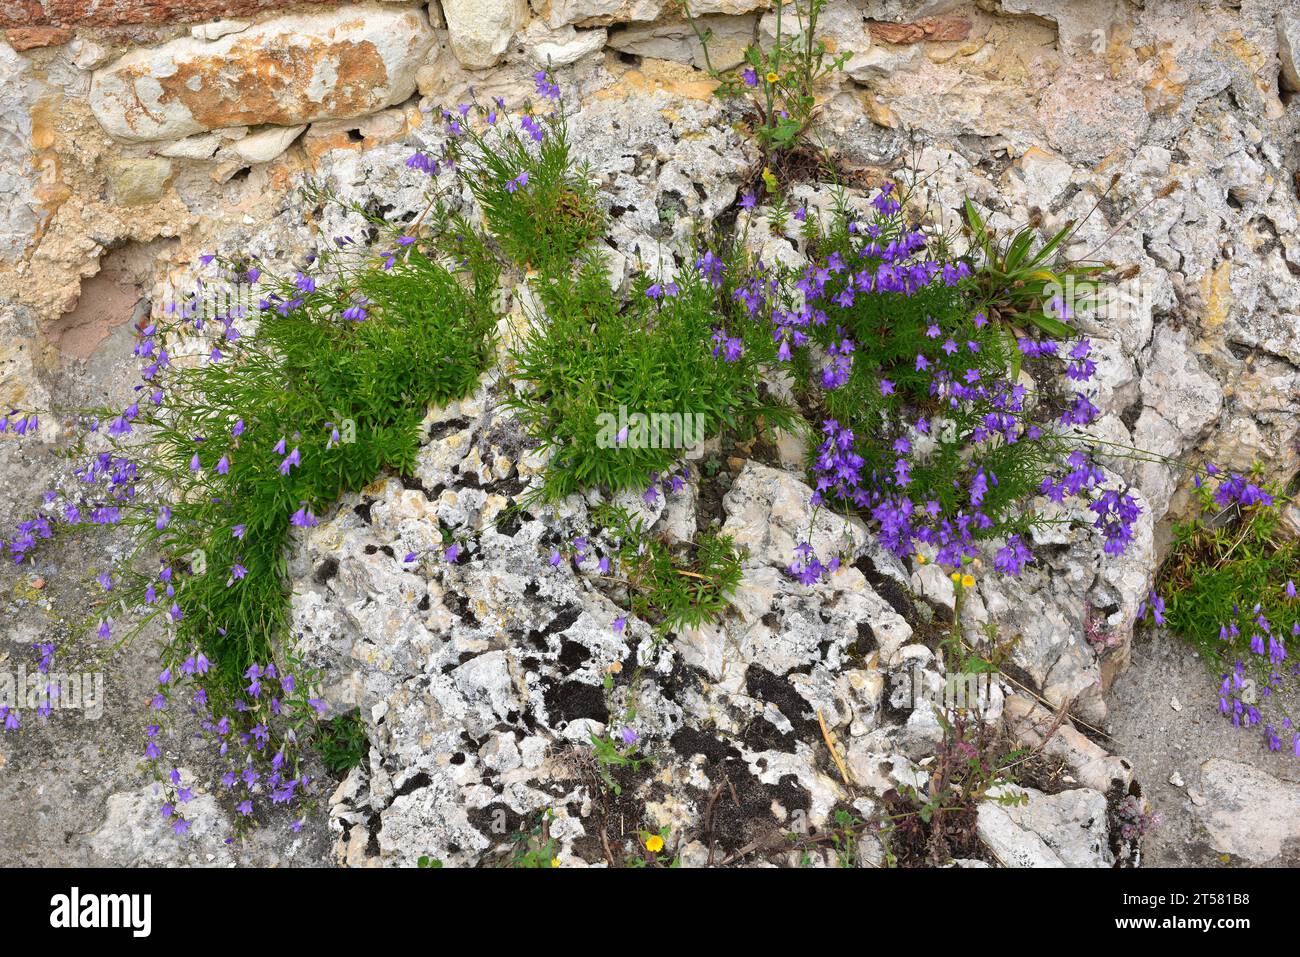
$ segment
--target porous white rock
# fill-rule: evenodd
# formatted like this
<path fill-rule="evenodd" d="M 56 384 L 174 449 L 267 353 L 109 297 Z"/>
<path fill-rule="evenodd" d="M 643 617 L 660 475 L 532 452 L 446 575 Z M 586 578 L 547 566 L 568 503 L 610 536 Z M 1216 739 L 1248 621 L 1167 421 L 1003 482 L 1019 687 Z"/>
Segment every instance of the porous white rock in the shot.
<path fill-rule="evenodd" d="M 855 555 L 867 542 L 867 531 L 860 521 L 847 519 L 821 509 L 814 519 L 810 488 L 791 473 L 748 461 L 724 498 L 728 516 L 723 531 L 735 539 L 736 544 L 748 550 L 750 563 L 765 563 L 784 568 L 796 559 L 795 547 L 807 541 L 823 564 L 840 555 Z"/>
<path fill-rule="evenodd" d="M 14 52 L 7 44 L 0 43 L 0 260 L 13 260 L 20 256 L 36 227 L 39 202 L 35 189 L 39 180 L 31 175 L 32 107 L 44 89 L 32 76 L 28 60 Z"/>
<path fill-rule="evenodd" d="M 977 835 L 1003 865 L 1010 867 L 1112 867 L 1114 860 L 1109 844 L 1106 797 L 1090 788 L 1079 788 L 1048 795 L 1031 788 L 1004 785 L 992 790 L 977 810 Z M 1025 804 L 999 804 L 998 797 L 1010 799 L 1028 797 Z"/>
<path fill-rule="evenodd" d="M 246 29 L 251 25 L 252 21 L 239 19 L 224 19 L 205 23 L 191 25 L 190 34 L 197 39 L 209 41 L 218 39 L 229 34 L 240 32 Z"/>
<path fill-rule="evenodd" d="M 1007 695 L 1004 707 L 1008 727 L 1024 747 L 1041 748 L 1044 754 L 1066 761 L 1076 779 L 1084 785 L 1106 794 L 1116 786 L 1126 793 L 1133 777 L 1133 767 L 1126 758 L 1109 753 L 1081 732 L 1068 720 L 1058 721 L 1055 714 L 1022 693 Z"/>
<path fill-rule="evenodd" d="M 554 29 L 567 25 L 595 23 L 600 25 L 631 20 L 654 20 L 663 8 L 664 0 L 530 0 L 534 11 Z"/>
<path fill-rule="evenodd" d="M 1280 780 L 1253 766 L 1215 757 L 1201 765 L 1200 791 L 1206 799 L 1199 805 L 1194 805 L 1196 817 L 1205 828 L 1215 849 L 1244 859 L 1255 864 L 1265 864 L 1277 858 L 1288 844 L 1300 839 L 1300 786 Z"/>

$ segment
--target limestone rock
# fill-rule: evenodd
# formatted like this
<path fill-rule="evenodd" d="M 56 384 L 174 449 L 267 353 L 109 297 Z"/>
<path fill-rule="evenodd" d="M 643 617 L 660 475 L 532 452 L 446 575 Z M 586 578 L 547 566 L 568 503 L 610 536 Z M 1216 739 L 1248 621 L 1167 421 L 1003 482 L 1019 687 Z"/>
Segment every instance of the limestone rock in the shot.
<path fill-rule="evenodd" d="M 1255 864 L 1265 864 L 1279 857 L 1287 843 L 1300 839 L 1300 786 L 1283 782 L 1247 764 L 1216 758 L 1202 764 L 1200 790 L 1207 800 L 1196 808 L 1196 816 L 1209 833 L 1211 841 L 1217 850 L 1241 857 Z"/>
<path fill-rule="evenodd" d="M 285 15 L 209 42 L 185 36 L 157 47 L 135 48 L 93 75 L 89 99 L 95 118 L 113 138 L 130 142 L 179 138 L 217 128 L 266 124 L 291 126 L 321 119 L 359 116 L 407 99 L 415 89 L 415 73 L 434 38 L 423 10 L 360 4 L 320 13 Z"/>
<path fill-rule="evenodd" d="M 1097 163 L 1115 151 L 1123 152 L 1136 147 L 1146 133 L 1150 120 L 1142 93 L 1121 82 L 1085 72 L 1081 69 L 1060 72 L 1044 93 L 1039 107 L 1038 116 L 1050 142 L 1057 152 L 1079 163 Z"/>
<path fill-rule="evenodd" d="M 111 57 L 111 51 L 103 46 L 89 39 L 76 38 L 69 45 L 69 51 L 74 65 L 83 70 L 92 70 L 106 62 Z"/>
<path fill-rule="evenodd" d="M 1300 92 L 1300 13 L 1290 9 L 1279 14 L 1278 27 L 1279 55 L 1281 60 L 1280 86 L 1291 92 Z"/>
<path fill-rule="evenodd" d="M 1083 788 L 1047 795 L 1034 789 L 1008 785 L 993 792 L 978 808 L 977 835 L 1007 867 L 1109 867 L 1113 865 L 1113 856 L 1110 849 L 1106 797 L 1095 790 Z M 1003 806 L 991 799 L 998 795 L 1028 797 L 1028 804 Z"/>
<path fill-rule="evenodd" d="M 1063 193 L 1070 183 L 1074 168 L 1062 158 L 1036 146 L 1026 151 L 1007 172 L 1001 182 L 1011 195 L 1029 206 L 1037 206 L 1047 209 Z"/>
<path fill-rule="evenodd" d="M 703 47 L 690 23 L 682 21 L 632 25 L 611 34 L 608 46 L 621 52 L 658 59 L 687 63 L 702 69 L 706 64 Z M 753 42 L 755 17 L 699 16 L 697 22 L 698 29 L 710 31 L 709 62 L 715 69 L 728 70 L 743 62 L 745 49 Z"/>
<path fill-rule="evenodd" d="M 539 20 L 533 20 L 525 32 L 524 38 L 531 58 L 538 66 L 563 67 L 600 52 L 606 45 L 607 31 L 602 28 L 579 30 L 567 25 L 556 30 L 550 30 Z"/>
<path fill-rule="evenodd" d="M 228 17 L 246 16 L 288 6 L 326 4 L 329 0 L 205 0 L 116 0 L 108 3 L 75 3 L 68 0 L 21 0 L 0 6 L 0 27 L 46 22 L 56 22 L 64 26 L 121 28 L 136 25 L 161 26 L 169 24 L 192 23 Z"/>
<path fill-rule="evenodd" d="M 229 34 L 243 31 L 252 24 L 249 20 L 223 19 L 202 24 L 193 25 L 190 29 L 191 35 L 201 40 L 213 41 Z"/>
<path fill-rule="evenodd" d="M 1127 759 L 1110 754 L 1079 731 L 1067 720 L 1058 725 L 1053 714 L 1033 700 L 1021 694 L 1007 695 L 1004 708 L 1008 726 L 1022 746 L 1043 749 L 1044 754 L 1064 760 L 1081 783 L 1105 794 L 1117 784 L 1126 792 L 1133 778 L 1133 767 Z"/>
<path fill-rule="evenodd" d="M 1155 333 L 1150 360 L 1142 374 L 1141 389 L 1145 405 L 1133 430 L 1133 441 L 1136 447 L 1157 455 L 1177 457 L 1193 447 L 1219 416 L 1223 406 L 1223 393 L 1219 382 L 1202 368 L 1185 333 L 1177 333 L 1167 327 L 1160 327 Z M 1176 477 L 1169 469 L 1160 465 L 1144 464 L 1136 468 L 1142 487 L 1156 514 L 1164 514 L 1175 487 Z"/>
<path fill-rule="evenodd" d="M 570 24 L 582 26 L 592 26 L 657 20 L 670 10 L 670 0 L 532 0 L 532 5 L 538 16 L 543 17 L 552 28 Z M 690 9 L 694 16 L 720 14 L 733 16 L 761 10 L 771 6 L 771 0 L 691 0 Z"/>
<path fill-rule="evenodd" d="M 538 16 L 544 18 L 550 27 L 557 28 L 566 25 L 603 25 L 632 21 L 650 21 L 656 19 L 664 8 L 666 0 L 531 0 L 534 9 Z"/>
<path fill-rule="evenodd" d="M 5 30 L 5 38 L 9 46 L 19 52 L 64 44 L 73 38 L 73 32 L 67 28 L 49 26 L 31 26 Z"/>
<path fill-rule="evenodd" d="M 1106 26 L 1123 20 L 1122 4 L 1116 0 L 999 0 L 1002 9 L 1011 14 L 1034 16 L 1056 24 L 1059 45 L 1062 50 L 1072 56 L 1090 53 L 1105 53 Z"/>
<path fill-rule="evenodd" d="M 221 137 L 215 133 L 207 133 L 188 137 L 168 144 L 158 149 L 158 154 L 165 157 L 198 160 L 210 158 L 219 149 L 223 142 Z"/>
<path fill-rule="evenodd" d="M 121 206 L 138 206 L 154 202 L 162 196 L 166 183 L 172 172 L 172 163 L 166 158 L 124 158 L 110 161 L 107 172 L 114 204 Z"/>
<path fill-rule="evenodd" d="M 241 161 L 251 165 L 268 162 L 283 153 L 303 131 L 307 126 L 300 125 L 291 127 L 272 127 L 249 135 L 236 141 L 231 148 Z"/>
<path fill-rule="evenodd" d="M 771 7 L 773 0 L 691 0 L 690 7 L 692 14 L 696 16 L 715 15 L 713 14 L 734 16 L 765 9 Z"/>
<path fill-rule="evenodd" d="M 783 568 L 795 560 L 795 546 L 808 541 L 823 564 L 840 554 L 853 555 L 866 543 L 867 532 L 860 522 L 850 521 L 823 509 L 815 516 L 810 500 L 812 490 L 792 474 L 750 461 L 734 481 L 724 500 L 728 516 L 722 531 L 734 538 L 738 546 L 748 549 L 750 563 L 763 563 Z"/>
<path fill-rule="evenodd" d="M 36 225 L 39 204 L 31 169 L 32 108 L 42 89 L 33 78 L 27 61 L 6 45 L 0 44 L 0 260 L 18 259 Z"/>
<path fill-rule="evenodd" d="M 134 791 L 115 794 L 107 798 L 105 822 L 87 839 L 88 846 L 99 859 L 114 866 L 134 865 L 173 866 L 231 866 L 236 860 L 219 836 L 229 828 L 229 822 L 213 794 L 201 794 L 184 807 L 184 816 L 190 823 L 191 833 L 184 836 L 174 834 L 166 818 L 158 812 L 163 799 L 156 795 L 154 786 L 146 785 Z"/>
<path fill-rule="evenodd" d="M 526 0 L 444 0 L 442 6 L 447 23 L 452 51 L 461 65 L 467 69 L 484 69 L 497 64 L 517 30 L 522 27 L 527 17 Z"/>

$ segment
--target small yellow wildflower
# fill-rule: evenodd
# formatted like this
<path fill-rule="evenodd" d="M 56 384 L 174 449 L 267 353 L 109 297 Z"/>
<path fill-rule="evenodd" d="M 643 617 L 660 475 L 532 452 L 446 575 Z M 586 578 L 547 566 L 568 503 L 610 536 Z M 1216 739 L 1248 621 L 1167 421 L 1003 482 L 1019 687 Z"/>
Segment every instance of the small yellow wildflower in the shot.
<path fill-rule="evenodd" d="M 951 579 L 955 584 L 961 580 L 961 574 L 958 572 L 954 572 L 949 575 Z"/>
<path fill-rule="evenodd" d="M 969 574 L 962 575 L 961 581 L 962 587 L 968 589 L 973 588 L 975 584 L 975 580 L 973 576 Z"/>
<path fill-rule="evenodd" d="M 766 79 L 769 84 L 774 84 L 778 82 L 779 78 L 779 74 L 775 72 L 770 72 L 766 74 Z"/>
<path fill-rule="evenodd" d="M 665 845 L 662 837 L 658 835 L 650 835 L 645 841 L 645 845 L 648 851 L 652 853 L 657 853 L 661 851 Z"/>
<path fill-rule="evenodd" d="M 553 868 L 559 868 L 561 865 L 561 860 L 557 857 L 553 857 L 550 866 Z"/>

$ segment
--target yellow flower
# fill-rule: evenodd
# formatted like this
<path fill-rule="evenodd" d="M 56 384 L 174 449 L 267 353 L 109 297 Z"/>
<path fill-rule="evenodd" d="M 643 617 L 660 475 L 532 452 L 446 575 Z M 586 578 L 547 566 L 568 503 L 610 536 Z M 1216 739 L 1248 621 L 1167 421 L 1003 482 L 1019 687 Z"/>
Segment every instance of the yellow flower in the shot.
<path fill-rule="evenodd" d="M 766 79 L 769 84 L 774 84 L 778 82 L 779 78 L 779 74 L 775 72 L 770 72 L 766 74 Z"/>
<path fill-rule="evenodd" d="M 951 580 L 955 583 L 961 581 L 961 574 L 958 572 L 954 572 L 950 574 Z"/>
<path fill-rule="evenodd" d="M 923 565 L 927 564 L 928 560 L 923 554 L 918 553 L 915 555 L 915 559 L 918 564 Z"/>
<path fill-rule="evenodd" d="M 657 853 L 661 851 L 665 845 L 662 837 L 658 835 L 650 835 L 645 841 L 645 845 L 648 850 L 653 853 Z"/>
<path fill-rule="evenodd" d="M 561 866 L 561 862 L 558 857 L 554 857 L 551 861 L 551 868 L 558 868 Z"/>
<path fill-rule="evenodd" d="M 961 577 L 961 583 L 964 589 L 974 588 L 975 582 L 974 577 L 968 574 L 966 574 Z"/>

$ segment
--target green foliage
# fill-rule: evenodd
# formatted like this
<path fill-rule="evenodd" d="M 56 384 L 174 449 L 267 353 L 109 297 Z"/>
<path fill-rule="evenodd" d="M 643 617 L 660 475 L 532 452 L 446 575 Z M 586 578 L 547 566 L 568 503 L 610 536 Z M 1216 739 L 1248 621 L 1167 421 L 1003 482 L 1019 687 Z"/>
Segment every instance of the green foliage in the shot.
<path fill-rule="evenodd" d="M 486 132 L 468 123 L 462 137 L 454 141 L 450 152 L 482 211 L 489 229 L 511 263 L 549 275 L 565 273 L 589 246 L 604 234 L 605 220 L 586 169 L 573 162 L 564 115 L 559 109 L 535 122 L 543 138 L 524 137 L 512 124 L 493 120 Z M 480 116 L 497 116 L 496 112 L 479 107 L 477 111 Z"/>
<path fill-rule="evenodd" d="M 535 303 L 510 353 L 515 389 L 506 402 L 532 437 L 551 454 L 540 496 L 551 501 L 585 489 L 644 489 L 655 473 L 665 474 L 683 454 L 687 440 L 708 438 L 723 428 L 752 429 L 761 415 L 771 422 L 790 422 L 792 413 L 760 394 L 757 370 L 775 354 L 770 335 L 752 326 L 743 330 L 744 354 L 739 362 L 726 362 L 715 353 L 714 334 L 736 311 L 728 285 L 715 285 L 694 268 L 681 271 L 672 285 L 677 294 L 650 295 L 670 286 L 641 276 L 628 298 L 611 289 L 606 265 L 597 240 L 604 235 L 604 218 L 597 213 L 591 187 L 572 162 L 564 117 L 558 109 L 535 126 L 542 138 L 523 137 L 505 122 L 479 132 L 470 127 L 457 142 L 458 166 L 482 208 L 493 238 L 511 267 L 527 272 Z M 616 422 L 621 414 L 664 425 L 671 435 L 651 432 L 621 440 Z M 445 237 L 449 228 L 437 224 L 434 229 Z"/>
<path fill-rule="evenodd" d="M 681 867 L 680 857 L 668 849 L 672 829 L 665 825 L 656 832 L 642 831 L 638 832 L 639 841 L 636 855 L 627 858 L 626 865 L 633 868 L 674 869 Z"/>
<path fill-rule="evenodd" d="M 1063 321 L 1075 310 L 1084 311 L 1097 305 L 1106 287 L 1096 278 L 1107 268 L 1100 264 L 1070 262 L 1064 259 L 1063 246 L 1076 232 L 1076 223 L 1071 220 L 1044 242 L 1040 242 L 1037 221 L 1024 225 L 1005 238 L 999 238 L 983 220 L 969 198 L 963 208 L 970 241 L 970 256 L 978 267 L 972 283 L 974 307 L 999 327 L 1007 339 L 1006 353 L 1012 357 L 1012 374 L 1019 371 L 1020 354 L 1013 343 L 1032 328 L 1053 339 L 1069 339 L 1078 333 Z M 1067 294 L 1072 305 L 1067 309 L 1062 300 Z"/>
<path fill-rule="evenodd" d="M 631 697 L 640 680 L 641 671 L 638 667 L 625 687 L 616 688 L 613 673 L 607 671 L 602 683 L 608 714 L 620 716 L 610 721 L 607 730 L 599 735 L 592 733 L 590 737 L 596 769 L 605 787 L 615 795 L 622 794 L 622 785 L 615 774 L 622 769 L 635 774 L 651 762 L 643 749 L 639 736 L 630 729 L 637 712 Z M 626 704 L 619 706 L 618 699 L 621 693 Z M 616 741 L 615 728 L 621 728 Z"/>
<path fill-rule="evenodd" d="M 550 836 L 550 825 L 555 816 L 550 808 L 536 811 L 519 830 L 511 835 L 511 847 L 505 855 L 494 862 L 493 866 L 505 868 L 531 869 L 554 868 L 560 865 L 555 855 L 559 848 L 558 842 Z M 422 854 L 417 861 L 418 869 L 441 869 L 445 866 L 441 860 Z"/>
<path fill-rule="evenodd" d="M 1198 492 L 1199 514 L 1175 527 L 1173 545 L 1157 576 L 1156 591 L 1164 600 L 1164 616 L 1170 629 L 1196 646 L 1208 666 L 1217 672 L 1229 670 L 1238 659 L 1258 664 L 1265 674 L 1275 670 L 1266 657 L 1250 653 L 1249 642 L 1253 629 L 1247 627 L 1257 605 L 1265 618 L 1274 623 L 1274 633 L 1293 647 L 1296 643 L 1286 627 L 1300 615 L 1300 602 L 1287 595 L 1286 582 L 1300 583 L 1300 541 L 1280 528 L 1280 511 L 1288 499 L 1278 497 L 1272 505 L 1243 506 L 1235 502 L 1222 509 L 1214 501 L 1212 483 L 1203 483 Z M 1241 622 L 1241 633 L 1223 641 L 1220 630 Z"/>
<path fill-rule="evenodd" d="M 625 769 L 635 773 L 648 763 L 648 758 L 642 753 L 638 744 L 620 745 L 608 734 L 597 735 L 593 733 L 590 738 L 598 772 L 605 787 L 616 795 L 622 794 L 622 786 L 616 778 L 614 771 Z"/>
<path fill-rule="evenodd" d="M 336 775 L 341 776 L 362 763 L 368 751 L 368 743 L 363 720 L 358 712 L 352 712 L 321 723 L 315 742 L 317 750 L 326 768 Z"/>
<path fill-rule="evenodd" d="M 558 866 L 558 860 L 555 855 L 558 850 L 558 842 L 550 836 L 550 824 L 554 817 L 554 813 L 550 808 L 536 812 L 531 823 L 512 836 L 513 848 L 502 865 L 510 868 L 531 869 L 552 868 Z"/>
<path fill-rule="evenodd" d="M 1031 397 L 1008 379 L 1019 371 L 1021 355 L 1015 343 L 982 313 L 981 270 L 971 270 L 972 274 L 956 282 L 932 282 L 908 292 L 879 291 L 828 305 L 827 320 L 806 330 L 822 349 L 851 348 L 852 366 L 847 382 L 820 392 L 825 416 L 854 431 L 863 475 L 889 475 L 896 467 L 899 440 L 928 450 L 911 458 L 907 492 L 915 502 L 937 501 L 944 515 L 955 515 L 968 505 L 972 479 L 977 470 L 996 476 L 983 499 L 983 513 L 996 517 L 992 526 L 977 531 L 988 538 L 1023 530 L 1029 523 L 1016 506 L 1036 493 L 1045 473 L 1058 462 L 1065 445 L 1047 430 L 1038 441 L 1006 442 L 986 435 L 986 417 L 992 413 L 1029 423 L 1029 411 L 1041 419 L 1049 416 L 1052 398 L 1047 392 Z M 885 262 L 880 255 L 859 256 L 863 226 L 850 230 L 855 214 L 841 200 L 824 222 L 808 216 L 813 255 L 822 262 L 836 259 L 872 274 Z M 888 216 L 878 212 L 866 227 L 877 250 L 904 241 L 916 232 L 901 211 Z M 994 398 L 957 402 L 933 394 L 936 377 L 958 384 L 980 383 L 993 389 Z M 821 373 L 804 353 L 796 353 L 793 365 L 802 390 L 814 391 Z M 847 282 L 848 270 L 830 277 L 829 288 L 837 290 Z M 913 426 L 918 419 L 929 423 L 928 433 L 919 435 Z M 1021 414 L 1010 401 L 1017 396 L 1025 405 Z M 920 354 L 928 357 L 925 367 L 917 365 Z M 905 208 L 909 197 L 902 195 L 898 203 Z"/>
<path fill-rule="evenodd" d="M 713 68 L 707 51 L 713 32 L 695 19 L 684 1 L 683 8 L 704 50 L 708 70 L 720 83 L 716 95 L 747 98 L 758 116 L 752 131 L 763 153 L 765 167 L 771 155 L 787 152 L 798 146 L 806 136 L 816 116 L 815 90 L 818 83 L 843 68 L 852 55 L 851 51 L 832 56 L 824 41 L 817 36 L 818 21 L 828 0 L 797 0 L 793 2 L 778 2 L 775 7 L 776 38 L 769 49 L 754 44 L 745 50 L 742 72 L 722 72 Z M 795 19 L 795 29 L 791 30 L 790 16 Z"/>
<path fill-rule="evenodd" d="M 684 452 L 683 444 L 716 434 L 722 427 L 749 430 L 762 412 L 779 417 L 781 409 L 760 397 L 756 372 L 771 344 L 754 328 L 745 333 L 746 354 L 740 362 L 728 363 L 713 354 L 712 333 L 719 323 L 718 298 L 712 286 L 693 270 L 683 271 L 676 280 L 680 292 L 658 305 L 645 295 L 649 280 L 638 281 L 630 301 L 622 302 L 610 291 L 603 263 L 594 254 L 561 275 L 540 277 L 538 292 L 545 318 L 537 317 L 514 352 L 517 376 L 531 386 L 517 391 L 511 403 L 530 432 L 553 452 L 543 492 L 554 500 L 585 488 L 644 489 L 653 473 L 666 473 Z M 619 442 L 620 412 L 633 420 L 631 436 Z M 636 428 L 640 416 L 648 423 L 639 440 Z M 649 429 L 657 423 L 669 424 L 655 436 Z"/>
<path fill-rule="evenodd" d="M 246 334 L 221 361 L 176 363 L 167 382 L 167 403 L 158 408 L 143 403 L 135 427 L 154 483 L 165 490 L 171 520 L 160 522 L 161 507 L 140 500 L 124 523 L 136 529 L 139 555 L 157 553 L 182 572 L 173 581 L 175 606 L 154 600 L 147 618 L 179 615 L 172 648 L 181 658 L 201 649 L 218 675 L 214 696 L 237 693 L 248 665 L 269 662 L 288 619 L 288 580 L 283 552 L 294 517 L 330 507 L 341 494 L 368 485 L 382 469 L 408 470 L 414 462 L 426 407 L 469 394 L 492 354 L 494 271 L 481 265 L 477 274 L 453 271 L 414 248 L 398 256 L 388 270 L 323 261 L 322 267 L 337 265 L 338 279 L 310 292 L 289 280 L 262 280 L 268 304 L 254 332 Z M 146 604 L 146 589 L 162 590 L 157 568 L 137 559 L 125 568 L 123 588 L 112 596 Z M 182 351 L 190 329 L 180 321 L 159 332 L 161 343 Z M 343 317 L 347 309 L 365 309 L 364 321 Z"/>
<path fill-rule="evenodd" d="M 594 510 L 593 517 L 613 540 L 618 570 L 628 585 L 632 612 L 655 625 L 661 634 L 685 627 L 694 627 L 716 618 L 724 611 L 742 578 L 741 556 L 732 539 L 713 530 L 702 532 L 696 542 L 683 544 L 675 548 L 647 534 L 643 521 L 617 505 L 603 504 Z"/>
<path fill-rule="evenodd" d="M 996 622 L 986 622 L 978 636 L 966 635 L 962 611 L 966 601 L 967 585 L 963 583 L 964 576 L 959 576 L 954 582 L 954 609 L 951 623 L 939 642 L 949 674 L 958 675 L 996 674 L 1001 672 L 1003 665 L 1012 660 L 1013 651 L 1020 639 L 1019 634 L 1003 640 Z M 973 575 L 969 580 L 973 588 Z"/>
<path fill-rule="evenodd" d="M 858 834 L 865 823 L 851 812 L 843 808 L 837 808 L 831 816 L 831 842 L 837 865 L 841 868 L 854 868 L 857 863 Z"/>
<path fill-rule="evenodd" d="M 953 857 L 954 846 L 966 856 L 978 846 L 975 829 L 978 805 L 988 799 L 1006 807 L 1027 803 L 1027 795 L 998 789 L 1014 782 L 1013 770 L 1030 752 L 1025 749 L 1008 749 L 995 728 L 962 711 L 947 713 L 936 707 L 935 712 L 944 732 L 924 788 L 909 787 L 886 793 L 887 825 L 881 835 L 889 854 L 903 864 L 943 866 Z"/>

